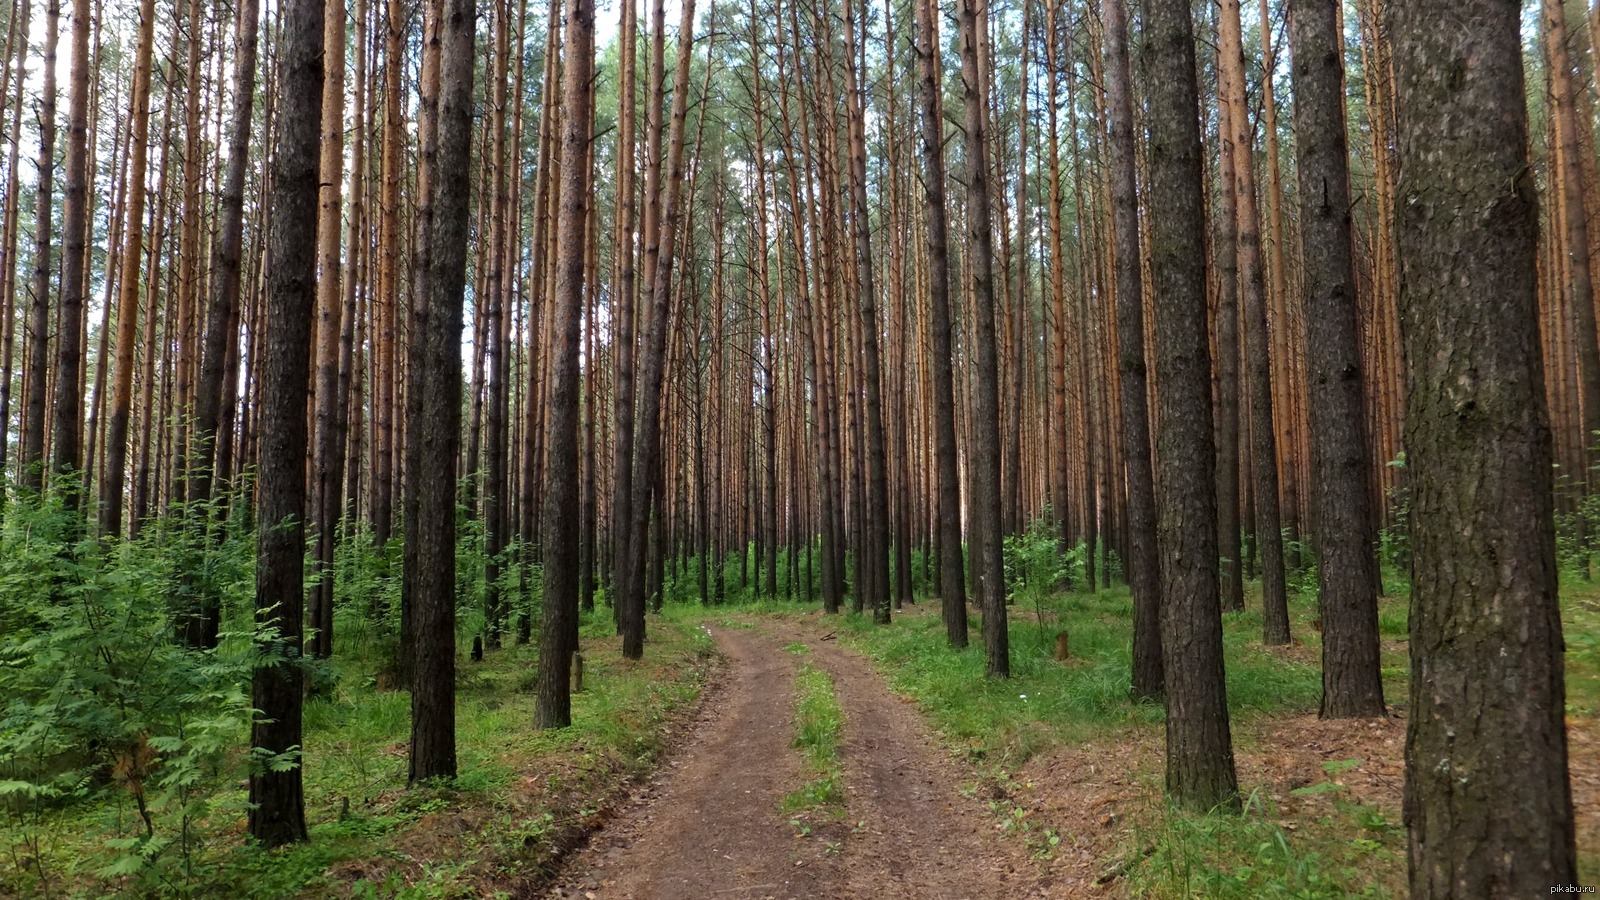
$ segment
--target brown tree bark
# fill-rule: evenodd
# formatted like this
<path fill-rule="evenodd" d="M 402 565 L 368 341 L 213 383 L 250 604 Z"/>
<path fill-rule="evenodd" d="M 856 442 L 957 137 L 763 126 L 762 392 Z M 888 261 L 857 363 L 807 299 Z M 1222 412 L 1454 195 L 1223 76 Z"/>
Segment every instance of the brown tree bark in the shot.
<path fill-rule="evenodd" d="M 976 501 L 974 537 L 983 547 L 979 581 L 988 677 L 1009 678 L 1009 648 L 1003 556 L 1003 531 L 1000 474 L 998 367 L 994 314 L 994 294 L 990 267 L 993 256 L 989 190 L 986 79 L 979 61 L 979 46 L 987 19 L 985 0 L 961 0 L 957 16 L 960 24 L 963 89 L 963 116 L 968 164 L 967 255 L 965 270 L 973 299 L 976 328 L 973 337 L 978 362 L 973 407 L 974 451 L 973 458 Z"/>
<path fill-rule="evenodd" d="M 620 584 L 618 602 L 622 604 L 623 655 L 631 660 L 641 658 L 644 650 L 645 569 L 655 475 L 661 461 L 661 418 L 662 392 L 666 363 L 666 342 L 671 314 L 672 274 L 676 251 L 676 231 L 684 169 L 684 150 L 695 0 L 683 0 L 665 176 L 655 233 L 647 235 L 646 255 L 647 287 L 651 302 L 639 374 L 639 397 L 633 471 L 635 478 L 630 506 L 628 575 Z"/>
<path fill-rule="evenodd" d="M 1231 149 L 1234 131 L 1232 118 L 1246 115 L 1241 103 L 1230 100 L 1225 66 L 1217 66 L 1218 98 L 1219 170 L 1215 236 L 1212 247 L 1217 272 L 1215 398 L 1217 523 L 1221 572 L 1220 585 L 1222 609 L 1233 611 L 1244 609 L 1241 532 L 1240 435 L 1241 430 L 1239 360 L 1239 293 L 1237 196 L 1234 190 L 1236 158 Z"/>
<path fill-rule="evenodd" d="M 36 495 L 43 491 L 44 483 L 45 418 L 48 393 L 46 376 L 49 368 L 49 298 L 51 286 L 52 235 L 57 97 L 56 62 L 60 28 L 60 0 L 48 0 L 46 8 L 45 33 L 38 118 L 40 148 L 37 163 L 36 211 L 34 218 L 34 263 L 27 331 L 25 363 L 25 404 L 20 439 L 19 465 L 21 486 Z"/>
<path fill-rule="evenodd" d="M 855 62 L 855 0 L 845 0 L 845 38 L 848 57 L 845 67 L 849 154 L 850 218 L 856 253 L 858 302 L 862 343 L 866 484 L 866 505 L 863 510 L 865 539 L 857 556 L 859 592 L 871 607 L 875 623 L 886 624 L 890 621 L 889 505 L 877 304 L 877 289 L 867 194 L 867 175 L 864 101 Z"/>
<path fill-rule="evenodd" d="M 949 293 L 948 227 L 945 194 L 946 178 L 944 152 L 940 47 L 937 31 L 938 13 L 934 0 L 913 0 L 915 13 L 923 172 L 931 339 L 932 399 L 934 419 L 940 570 L 939 587 L 947 640 L 952 649 L 964 648 L 968 642 L 968 624 L 962 548 L 961 497 L 955 418 L 953 358 Z"/>
<path fill-rule="evenodd" d="M 1233 181 L 1225 187 L 1233 193 L 1237 218 L 1237 249 L 1243 298 L 1250 427 L 1256 540 L 1261 556 L 1260 576 L 1263 590 L 1264 644 L 1287 645 L 1290 635 L 1279 501 L 1279 468 L 1272 399 L 1272 366 L 1267 317 L 1259 216 L 1257 212 L 1253 138 L 1248 116 L 1239 0 L 1222 0 L 1220 53 L 1228 97 L 1229 140 L 1234 157 Z"/>
<path fill-rule="evenodd" d="M 63 242 L 61 264 L 61 304 L 58 312 L 55 387 L 52 415 L 51 453 L 53 474 L 68 480 L 61 498 L 68 507 L 75 510 L 82 501 L 83 388 L 80 371 L 83 361 L 83 336 L 88 214 L 87 184 L 89 176 L 88 144 L 89 86 L 92 63 L 89 53 L 90 3 L 86 0 L 73 0 L 71 81 L 69 93 L 63 208 Z"/>
<path fill-rule="evenodd" d="M 395 480 L 394 453 L 395 412 L 399 404 L 398 389 L 397 321 L 402 309 L 402 288 L 401 260 L 403 227 L 400 189 L 406 173 L 401 75 L 405 68 L 407 16 L 402 0 L 388 0 L 385 23 L 384 92 L 380 204 L 379 264 L 374 304 L 373 431 L 371 446 L 371 516 L 374 541 L 381 553 L 391 537 Z"/>
<path fill-rule="evenodd" d="M 579 488 L 580 332 L 584 283 L 588 197 L 593 181 L 589 145 L 591 140 L 594 57 L 594 0 L 566 0 L 566 51 L 563 69 L 562 169 L 558 203 L 557 283 L 554 316 L 554 361 L 549 413 L 548 478 L 544 515 L 545 589 L 535 720 L 537 728 L 562 728 L 571 724 L 570 673 L 572 654 L 578 650 L 580 492 Z M 685 13 L 684 46 L 689 46 L 692 11 Z M 679 89 L 685 87 L 687 62 L 680 54 Z M 681 138 L 681 121 L 675 118 L 674 131 Z M 675 98 L 675 111 L 686 101 L 681 95 Z M 670 193 L 666 214 L 673 214 Z M 656 310 L 664 321 L 665 308 Z M 670 252 L 664 270 L 670 271 Z"/>
<path fill-rule="evenodd" d="M 1127 18 L 1123 0 L 1103 0 L 1102 17 L 1105 28 L 1105 80 L 1110 124 L 1116 278 L 1116 307 L 1122 446 L 1127 484 L 1127 577 L 1134 599 L 1132 693 L 1138 699 L 1157 699 L 1165 692 L 1161 654 L 1161 585 L 1157 547 L 1155 495 L 1151 455 L 1143 308 L 1144 302 L 1135 171 L 1136 159 Z"/>
<path fill-rule="evenodd" d="M 135 47 L 133 80 L 130 93 L 130 188 L 125 199 L 122 263 L 116 318 L 115 366 L 105 445 L 105 467 L 100 485 L 99 533 L 108 537 L 121 533 L 126 482 L 128 430 L 131 408 L 141 280 L 144 259 L 143 246 L 146 191 L 144 187 L 148 163 L 150 90 L 156 10 L 154 0 L 143 0 L 140 9 L 140 25 Z"/>
<path fill-rule="evenodd" d="M 1206 326 L 1203 189 L 1193 25 L 1187 0 L 1147 0 L 1140 50 L 1141 70 L 1149 102 L 1149 195 L 1163 200 L 1152 208 L 1150 244 L 1156 318 L 1156 360 L 1159 397 L 1157 464 L 1161 579 L 1166 592 L 1162 614 L 1162 642 L 1167 691 L 1167 789 L 1175 802 L 1190 809 L 1239 808 L 1226 697 L 1217 568 L 1216 461 L 1209 389 L 1211 378 Z"/>
<path fill-rule="evenodd" d="M 344 121 L 346 17 L 345 0 L 325 0 L 324 59 L 326 78 L 322 104 L 317 249 L 318 282 L 315 342 L 314 436 L 310 520 L 315 539 L 312 571 L 317 580 L 308 600 L 311 656 L 328 659 L 333 647 L 334 558 L 340 509 L 342 464 L 339 454 L 343 441 L 336 422 L 345 399 L 339 392 L 340 339 L 343 331 L 342 261 L 344 149 Z"/>
<path fill-rule="evenodd" d="M 620 629 L 622 607 L 616 598 L 629 554 L 629 531 L 631 519 L 635 354 L 637 344 L 636 309 L 636 190 L 635 186 L 637 98 L 637 9 L 635 3 L 623 3 L 619 38 L 620 62 L 614 250 L 618 274 L 612 304 L 615 327 L 615 384 L 614 405 L 615 427 L 610 523 L 613 566 L 609 592 Z"/>
<path fill-rule="evenodd" d="M 1405 809 L 1412 894 L 1417 897 L 1531 896 L 1577 880 L 1573 808 L 1567 769 L 1564 674 L 1552 507 L 1552 460 L 1536 314 L 1538 201 L 1528 153 L 1519 5 L 1491 0 L 1425 0 L 1389 6 L 1385 21 L 1393 43 L 1399 130 L 1398 248 L 1401 265 L 1402 338 L 1407 369 L 1406 440 L 1414 555 L 1410 647 L 1413 672 L 1407 733 Z"/>
<path fill-rule="evenodd" d="M 280 8 L 278 127 L 271 182 L 271 227 L 268 251 L 274 261 L 267 277 L 265 359 L 261 370 L 257 566 L 255 610 L 257 625 L 276 629 L 270 648 L 277 656 L 254 670 L 252 703 L 261 713 L 252 728 L 252 748 L 272 754 L 301 754 L 304 671 L 301 664 L 305 529 L 307 417 L 312 317 L 315 306 L 315 236 L 318 196 L 318 150 L 323 84 L 323 0 L 286 0 Z M 288 769 L 266 767 L 250 772 L 250 836 L 269 847 L 307 839 L 300 758 Z"/>
<path fill-rule="evenodd" d="M 456 465 L 460 451 L 462 377 L 460 350 L 466 287 L 475 50 L 475 8 L 471 0 L 432 0 L 430 44 L 437 46 L 435 96 L 422 109 L 436 118 L 422 137 L 429 175 L 421 189 L 431 191 L 430 215 L 423 219 L 426 274 L 419 280 L 418 311 L 412 320 L 422 327 L 413 337 L 411 383 L 406 429 L 407 583 L 413 616 L 412 729 L 409 780 L 412 784 L 456 775 L 455 724 L 456 581 Z"/>
<path fill-rule="evenodd" d="M 16 30 L 10 54 L 3 63 L 9 73 L 13 56 L 16 61 L 15 73 L 10 82 L 15 85 L 16 96 L 10 99 L 10 144 L 7 160 L 3 222 L 0 226 L 0 302 L 4 307 L 4 314 L 0 321 L 0 428 L 8 437 L 0 442 L 0 481 L 7 480 L 10 446 L 13 379 L 15 372 L 15 324 L 17 316 L 16 266 L 15 262 L 18 243 L 20 186 L 19 167 L 23 103 L 21 98 L 25 83 L 26 40 L 19 37 L 27 34 L 31 20 L 31 3 L 23 0 L 14 13 L 13 26 Z M 4 511 L 7 491 L 0 491 L 0 514 Z"/>
<path fill-rule="evenodd" d="M 1557 142 L 1559 170 L 1553 179 L 1561 192 L 1565 223 L 1563 234 L 1568 276 L 1566 285 L 1574 314 L 1575 338 L 1579 367 L 1584 483 L 1590 486 L 1596 433 L 1600 431 L 1600 333 L 1597 329 L 1591 269 L 1591 251 L 1579 137 L 1579 123 L 1575 112 L 1578 88 L 1574 83 L 1567 41 L 1566 11 L 1563 0 L 1542 0 L 1542 19 L 1553 101 L 1554 128 Z"/>
<path fill-rule="evenodd" d="M 1354 269 L 1342 57 L 1339 51 L 1339 4 L 1334 0 L 1291 0 L 1289 9 L 1296 138 L 1307 305 L 1306 343 L 1310 365 L 1309 396 L 1312 431 L 1312 458 L 1319 597 L 1323 651 L 1323 694 L 1320 713 L 1326 718 L 1383 716 L 1384 710 L 1378 641 L 1376 531 L 1367 474 L 1370 458 Z"/>

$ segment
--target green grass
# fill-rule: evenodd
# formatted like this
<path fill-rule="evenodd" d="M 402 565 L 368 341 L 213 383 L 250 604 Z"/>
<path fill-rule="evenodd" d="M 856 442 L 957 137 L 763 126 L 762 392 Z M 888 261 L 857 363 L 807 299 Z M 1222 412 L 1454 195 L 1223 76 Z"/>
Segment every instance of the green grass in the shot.
<path fill-rule="evenodd" d="M 1337 804 L 1337 817 L 1327 817 L 1293 833 L 1277 822 L 1274 805 L 1252 794 L 1242 814 L 1193 814 L 1170 809 L 1135 826 L 1132 843 L 1118 862 L 1130 896 L 1153 898 L 1207 897 L 1222 900 L 1255 900 L 1261 898 L 1389 897 L 1386 886 L 1372 877 L 1377 868 L 1403 866 L 1404 830 L 1374 811 L 1348 803 Z"/>
<path fill-rule="evenodd" d="M 677 623 L 651 621 L 649 659 L 631 664 L 595 646 L 588 653 L 585 692 L 574 696 L 572 728 L 538 732 L 533 726 L 535 647 L 514 645 L 490 653 L 484 663 L 458 663 L 457 736 L 459 775 L 453 782 L 406 789 L 406 749 L 410 728 L 409 693 L 380 690 L 370 674 L 382 668 L 376 649 L 345 646 L 334 660 L 338 686 L 327 696 L 308 700 L 305 709 L 305 793 L 310 842 L 280 850 L 264 851 L 243 842 L 245 793 L 242 782 L 213 784 L 215 814 L 199 824 L 192 867 L 164 865 L 161 878 L 120 879 L 95 876 L 109 856 L 106 841 L 140 831 L 127 793 L 108 789 L 92 799 L 51 813 L 45 840 L 48 887 L 16 865 L 7 851 L 22 837 L 13 817 L 0 825 L 0 896 L 83 897 L 155 895 L 254 898 L 357 896 L 420 898 L 478 894 L 479 883 L 537 872 L 555 840 L 594 814 L 596 805 L 654 766 L 665 742 L 665 728 L 698 698 L 704 659 L 713 651 L 709 634 Z M 584 618 L 583 635 L 613 640 L 609 609 Z"/>
<path fill-rule="evenodd" d="M 786 815 L 816 809 L 828 810 L 842 805 L 844 801 L 842 773 L 838 756 L 838 744 L 843 715 L 830 675 L 806 663 L 795 676 L 795 736 L 792 744 L 801 753 L 809 778 L 804 784 L 784 797 L 780 805 Z"/>
<path fill-rule="evenodd" d="M 1086 743 L 1143 743 L 1158 767 L 1165 710 L 1160 705 L 1131 701 L 1130 650 L 1131 599 L 1125 587 L 1101 592 L 1035 595 L 1009 609 L 1012 679 L 1000 681 L 985 678 L 983 649 L 973 620 L 973 644 L 963 651 L 950 652 L 938 613 L 902 616 L 886 629 L 854 616 L 839 621 L 840 639 L 874 659 L 896 690 L 914 700 L 955 751 L 977 765 L 986 778 L 1004 784 L 1035 754 Z M 1311 821 L 1282 821 L 1273 800 L 1253 795 L 1244 815 L 1196 815 L 1169 809 L 1161 795 L 1160 771 L 1132 772 L 1143 788 L 1145 809 L 1132 815 L 1132 832 L 1115 838 L 1100 864 L 1130 897 L 1355 897 L 1371 883 L 1370 896 L 1382 896 L 1390 880 L 1372 878 L 1373 867 L 1390 874 L 1404 871 L 1404 832 L 1379 811 L 1336 796 Z M 1320 634 L 1313 628 L 1317 607 L 1309 596 L 1291 599 L 1292 648 L 1263 648 L 1259 596 L 1250 596 L 1247 611 L 1223 616 L 1229 706 L 1237 745 L 1250 746 L 1255 739 L 1251 724 L 1273 716 L 1316 713 L 1320 699 Z M 1393 704 L 1407 699 L 1406 601 L 1386 598 L 1381 605 L 1387 699 Z M 1055 829 L 1010 802 L 992 804 L 1003 831 L 1020 835 L 1037 856 L 1053 853 Z M 1071 657 L 1064 665 L 1052 659 L 1057 632 L 1068 631 Z M 1341 790 L 1330 782 L 1315 793 Z"/>

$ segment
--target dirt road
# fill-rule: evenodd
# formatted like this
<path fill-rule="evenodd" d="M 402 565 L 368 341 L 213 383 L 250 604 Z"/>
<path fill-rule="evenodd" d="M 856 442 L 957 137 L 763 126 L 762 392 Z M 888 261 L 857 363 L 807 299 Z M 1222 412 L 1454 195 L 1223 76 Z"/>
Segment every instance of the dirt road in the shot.
<path fill-rule="evenodd" d="M 713 628 L 713 636 L 728 662 L 727 673 L 706 705 L 694 736 L 569 865 L 550 897 L 655 900 L 752 900 L 1005 898 L 1052 897 L 1023 848 L 998 836 L 994 818 L 983 802 L 965 797 L 958 788 L 962 776 L 911 705 L 895 696 L 866 661 L 807 627 L 767 619 L 752 628 Z M 779 808 L 784 796 L 805 782 L 806 774 L 794 742 L 794 673 L 806 661 L 832 676 L 844 717 L 838 750 L 844 777 L 844 815 L 834 822 L 798 829 Z"/>

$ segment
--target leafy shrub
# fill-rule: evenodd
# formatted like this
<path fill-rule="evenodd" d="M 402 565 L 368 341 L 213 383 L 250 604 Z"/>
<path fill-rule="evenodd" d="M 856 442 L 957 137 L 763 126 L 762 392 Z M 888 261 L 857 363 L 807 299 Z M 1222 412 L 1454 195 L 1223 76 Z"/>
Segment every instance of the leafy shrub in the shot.
<path fill-rule="evenodd" d="M 52 877 L 49 851 L 60 808 L 89 799 L 104 800 L 118 812 L 102 837 L 96 873 L 105 878 L 131 879 L 139 888 L 178 892 L 206 870 L 206 839 L 214 820 L 243 811 L 243 797 L 233 789 L 252 760 L 242 752 L 254 714 L 249 695 L 250 673 L 271 643 L 271 634 L 225 633 L 217 650 L 190 650 L 175 641 L 176 603 L 185 603 L 199 591 L 216 591 L 221 607 L 237 609 L 248 602 L 247 586 L 253 582 L 253 541 L 229 528 L 208 538 L 197 529 L 150 527 L 134 542 L 74 537 L 83 530 L 77 515 L 51 499 L 10 505 L 0 535 L 0 691 L 0 796 L 21 873 L 21 891 L 47 891 Z M 276 768 L 297 764 L 293 756 L 253 761 Z"/>

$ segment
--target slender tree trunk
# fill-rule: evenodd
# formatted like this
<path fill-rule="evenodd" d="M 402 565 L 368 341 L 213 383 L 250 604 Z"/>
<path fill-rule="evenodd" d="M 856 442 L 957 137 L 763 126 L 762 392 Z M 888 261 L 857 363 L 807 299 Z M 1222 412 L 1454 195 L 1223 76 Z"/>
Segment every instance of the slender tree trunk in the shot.
<path fill-rule="evenodd" d="M 937 469 L 941 605 L 949 645 L 954 648 L 965 648 L 969 639 L 962 550 L 960 482 L 955 419 L 954 380 L 949 287 L 948 231 L 945 198 L 945 172 L 940 49 L 942 45 L 937 38 L 938 10 L 933 0 L 913 0 L 916 12 L 919 88 L 928 265 L 929 312 L 932 336 L 931 352 L 935 442 Z"/>
<path fill-rule="evenodd" d="M 1127 479 L 1128 529 L 1126 573 L 1134 599 L 1132 692 L 1137 699 L 1157 699 L 1164 693 L 1160 621 L 1161 585 L 1157 547 L 1155 498 L 1151 456 L 1143 309 L 1142 265 L 1135 180 L 1136 154 L 1126 12 L 1123 0 L 1103 0 L 1102 16 L 1105 27 L 1105 79 L 1110 122 L 1116 276 L 1116 309 L 1119 357 L 1122 448 Z"/>
<path fill-rule="evenodd" d="M 589 149 L 592 127 L 591 83 L 594 69 L 594 0 L 566 0 L 566 53 L 563 74 L 562 166 L 558 205 L 557 283 L 554 316 L 554 379 L 550 396 L 548 458 L 550 463 L 544 514 L 545 594 L 535 717 L 538 728 L 562 728 L 571 724 L 570 671 L 572 654 L 578 650 L 579 580 L 579 499 L 580 333 L 584 282 L 588 197 L 592 183 Z M 679 89 L 685 88 L 687 61 L 680 56 Z M 675 111 L 685 101 L 681 94 L 675 100 Z M 692 13 L 685 13 L 685 26 L 692 24 Z M 674 130 L 681 135 L 681 122 L 675 118 Z M 690 37 L 686 26 L 683 39 L 687 47 Z M 642 627 L 640 650 L 629 658 L 642 655 Z M 656 310 L 664 321 L 666 309 Z"/>
<path fill-rule="evenodd" d="M 615 427 L 610 525 L 613 566 L 609 595 L 620 629 L 623 606 L 617 597 L 630 553 L 628 541 L 631 520 L 634 395 L 634 355 L 637 343 L 635 316 L 635 234 L 636 192 L 634 182 L 637 152 L 635 130 L 637 115 L 637 4 L 623 2 L 620 41 L 621 62 L 620 66 L 614 252 L 619 259 L 617 283 L 612 303 L 615 320 L 615 386 L 614 405 Z"/>
<path fill-rule="evenodd" d="M 1383 716 L 1384 712 L 1377 623 L 1378 569 L 1375 555 L 1376 529 L 1366 475 L 1370 459 L 1352 242 L 1342 56 L 1339 52 L 1339 4 L 1334 0 L 1292 0 L 1289 9 L 1295 115 L 1308 319 L 1306 341 L 1310 365 L 1309 380 L 1313 481 L 1323 653 L 1323 718 Z"/>
<path fill-rule="evenodd" d="M 436 118 L 422 138 L 428 177 L 419 189 L 431 191 L 430 215 L 420 221 L 431 232 L 425 243 L 427 272 L 419 284 L 420 332 L 413 336 L 411 390 L 419 395 L 410 405 L 406 426 L 408 511 L 407 536 L 416 535 L 414 548 L 408 546 L 406 580 L 412 596 L 414 656 L 410 782 L 455 777 L 456 467 L 460 450 L 462 374 L 460 353 L 467 261 L 473 104 L 475 8 L 471 0 L 433 0 L 429 43 L 438 48 L 433 102 L 424 101 L 423 112 Z"/>
<path fill-rule="evenodd" d="M 391 536 L 395 479 L 394 462 L 395 412 L 398 406 L 397 389 L 399 382 L 396 351 L 397 325 L 403 291 L 400 267 L 403 228 L 400 189 L 405 174 L 401 74 L 405 68 L 407 17 L 402 0 L 388 0 L 385 43 L 384 112 L 380 209 L 379 265 L 374 310 L 374 417 L 371 514 L 374 541 L 382 554 Z M 410 652 L 402 639 L 401 658 Z M 403 683 L 407 678 L 406 672 L 400 672 Z"/>
<path fill-rule="evenodd" d="M 47 0 L 41 88 L 38 116 L 40 148 L 37 164 L 36 210 L 34 220 L 34 257 L 27 336 L 25 404 L 19 460 L 22 488 L 37 494 L 43 490 L 46 404 L 48 395 L 46 374 L 49 366 L 49 298 L 51 287 L 52 236 L 57 98 L 56 63 L 60 26 L 60 0 Z"/>
<path fill-rule="evenodd" d="M 63 209 L 63 231 L 61 301 L 59 311 L 51 445 L 53 473 L 70 481 L 64 487 L 63 501 L 74 510 L 81 502 L 83 416 L 81 370 L 83 352 L 84 300 L 88 215 L 87 183 L 89 176 L 88 144 L 89 84 L 92 62 L 89 54 L 90 4 L 87 0 L 73 0 L 72 56 Z"/>
<path fill-rule="evenodd" d="M 979 582 L 988 675 L 993 678 L 1009 678 L 1009 638 L 1006 617 L 1006 588 L 1003 563 L 1003 531 L 1000 474 L 998 367 L 994 315 L 994 294 L 990 267 L 993 257 L 990 209 L 986 96 L 986 78 L 979 60 L 979 46 L 988 16 L 984 0 L 961 0 L 959 7 L 963 89 L 963 114 L 968 165 L 967 256 L 965 269 L 976 309 L 973 340 L 978 363 L 973 406 L 975 496 L 978 503 L 973 534 L 983 547 Z"/>
<path fill-rule="evenodd" d="M 334 561 L 340 505 L 342 468 L 336 447 L 343 443 L 335 421 L 346 399 L 339 394 L 339 359 L 343 309 L 341 259 L 344 166 L 345 0 L 326 0 L 324 46 L 326 78 L 322 104 L 319 191 L 317 314 L 315 360 L 315 417 L 311 525 L 315 538 L 313 569 L 317 580 L 308 601 L 311 655 L 321 659 L 331 657 L 333 644 Z"/>
<path fill-rule="evenodd" d="M 1600 427 L 1600 339 L 1597 330 L 1591 269 L 1591 251 L 1578 132 L 1580 126 L 1575 112 L 1578 88 L 1574 83 L 1567 43 L 1566 11 L 1563 0 L 1542 0 L 1542 18 L 1554 105 L 1553 113 L 1560 171 L 1554 179 L 1562 193 L 1562 205 L 1565 210 L 1565 255 L 1569 277 L 1566 285 L 1575 317 L 1577 354 L 1579 365 L 1584 456 L 1583 482 L 1591 488 L 1593 453 Z"/>
<path fill-rule="evenodd" d="M 1236 208 L 1239 270 L 1244 302 L 1244 321 L 1250 407 L 1255 531 L 1261 555 L 1261 577 L 1263 593 L 1264 642 L 1269 645 L 1288 644 L 1290 636 L 1279 502 L 1279 471 L 1272 399 L 1272 367 L 1267 318 L 1259 216 L 1257 212 L 1253 141 L 1247 109 L 1239 0 L 1223 0 L 1221 7 L 1221 52 L 1230 114 L 1227 118 L 1234 161 L 1232 183 L 1226 187 L 1233 192 Z"/>
<path fill-rule="evenodd" d="M 1244 609 L 1241 531 L 1240 434 L 1241 430 L 1238 323 L 1239 274 L 1238 263 L 1238 198 L 1234 188 L 1237 159 L 1231 148 L 1235 130 L 1232 119 L 1247 116 L 1241 102 L 1232 99 L 1225 66 L 1218 65 L 1219 190 L 1213 251 L 1218 274 L 1215 333 L 1216 351 L 1216 465 L 1217 517 L 1221 574 L 1220 586 L 1222 609 L 1233 611 Z"/>
<path fill-rule="evenodd" d="M 128 431 L 131 407 L 141 279 L 144 260 L 143 245 L 146 171 L 148 167 L 150 88 L 156 11 L 154 0 L 143 0 L 140 9 L 140 25 L 136 44 L 130 102 L 130 186 L 125 200 L 124 243 L 116 319 L 115 366 L 105 448 L 105 464 L 100 497 L 100 533 L 108 537 L 121 533 L 126 480 Z"/>
<path fill-rule="evenodd" d="M 875 623 L 886 624 L 890 621 L 889 512 L 886 449 L 882 408 L 878 313 L 867 192 L 867 180 L 864 101 L 856 70 L 854 0 L 845 0 L 845 37 L 849 58 L 845 67 L 851 202 L 851 221 L 857 259 L 857 283 L 861 332 L 865 409 L 865 450 L 867 466 L 867 504 L 863 510 L 865 539 L 859 560 L 861 593 L 871 602 Z"/>
<path fill-rule="evenodd" d="M 253 726 L 252 747 L 258 752 L 292 755 L 295 765 L 285 769 L 269 766 L 251 770 L 249 828 L 252 837 L 269 847 L 306 839 L 301 757 L 304 670 L 301 665 L 307 426 L 311 325 L 315 304 L 315 234 L 318 199 L 318 145 L 323 83 L 323 0 L 285 0 L 280 8 L 278 128 L 271 183 L 270 269 L 267 282 L 266 355 L 261 371 L 258 556 L 255 605 L 257 626 L 275 625 L 274 658 L 255 668 L 252 703 L 262 713 Z"/>
<path fill-rule="evenodd" d="M 629 575 L 621 584 L 623 655 L 631 660 L 643 657 L 645 594 L 645 568 L 654 478 L 661 459 L 661 401 L 666 362 L 666 341 L 671 313 L 672 271 L 674 262 L 680 187 L 684 177 L 684 151 L 695 0 L 684 0 L 665 175 L 657 230 L 649 235 L 646 250 L 647 285 L 651 300 L 650 315 L 640 371 L 637 428 L 633 469 L 635 480 L 630 510 L 631 520 Z"/>

